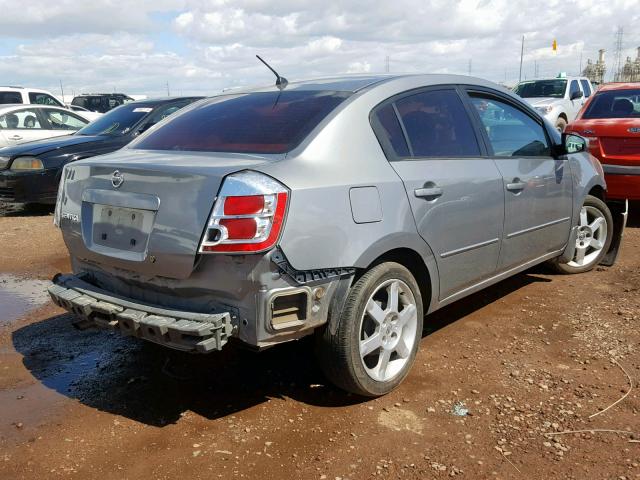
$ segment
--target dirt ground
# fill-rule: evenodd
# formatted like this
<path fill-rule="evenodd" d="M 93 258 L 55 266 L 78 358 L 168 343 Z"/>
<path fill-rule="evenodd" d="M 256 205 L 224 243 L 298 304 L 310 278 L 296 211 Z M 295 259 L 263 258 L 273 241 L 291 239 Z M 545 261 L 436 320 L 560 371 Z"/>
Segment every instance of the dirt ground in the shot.
<path fill-rule="evenodd" d="M 0 212 L 0 479 L 164 479 L 173 478 L 340 479 L 391 478 L 424 479 L 454 477 L 473 479 L 640 479 L 640 331 L 640 214 L 631 217 L 619 263 L 578 276 L 555 275 L 540 267 L 509 279 L 426 318 L 426 329 L 415 365 L 403 386 L 386 397 L 368 401 L 347 395 L 327 384 L 315 364 L 309 341 L 295 342 L 257 354 L 231 346 L 207 357 L 190 356 L 101 331 L 80 332 L 71 328 L 69 317 L 45 298 L 43 280 L 69 268 L 66 251 L 48 210 Z M 605 410 L 630 390 L 624 400 Z"/>

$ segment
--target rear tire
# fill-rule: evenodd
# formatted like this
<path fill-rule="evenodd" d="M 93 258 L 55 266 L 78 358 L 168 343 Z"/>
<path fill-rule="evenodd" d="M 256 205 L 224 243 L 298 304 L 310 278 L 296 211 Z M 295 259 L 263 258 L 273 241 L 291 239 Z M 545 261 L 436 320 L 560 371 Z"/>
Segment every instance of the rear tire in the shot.
<path fill-rule="evenodd" d="M 331 334 L 327 325 L 317 338 L 317 351 L 319 363 L 326 376 L 337 386 L 351 393 L 369 397 L 381 396 L 395 389 L 407 375 L 414 361 L 422 335 L 423 315 L 422 299 L 419 287 L 413 275 L 403 266 L 394 262 L 385 262 L 373 267 L 357 280 L 350 290 L 335 334 Z"/>
<path fill-rule="evenodd" d="M 583 273 L 591 270 L 598 265 L 609 249 L 612 240 L 614 228 L 612 216 L 608 207 L 603 201 L 588 194 L 581 209 L 578 230 L 578 235 L 576 239 L 576 248 L 573 259 L 566 263 L 561 263 L 557 260 L 551 262 L 552 267 L 559 273 L 570 274 Z"/>

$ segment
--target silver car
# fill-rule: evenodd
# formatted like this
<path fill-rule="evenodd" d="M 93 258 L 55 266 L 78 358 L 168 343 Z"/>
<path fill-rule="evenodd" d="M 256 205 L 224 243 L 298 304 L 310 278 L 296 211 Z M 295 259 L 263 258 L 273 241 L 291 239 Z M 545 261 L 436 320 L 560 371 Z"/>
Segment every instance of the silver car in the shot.
<path fill-rule="evenodd" d="M 582 137 L 561 135 L 533 109 L 516 96 L 485 80 L 453 75 L 406 75 L 333 78 L 223 94 L 194 104 L 157 125 L 119 152 L 66 165 L 54 214 L 71 256 L 74 274 L 57 275 L 49 292 L 56 303 L 77 315 L 76 327 L 111 327 L 126 334 L 185 351 L 205 353 L 221 349 L 232 339 L 260 349 L 315 333 L 319 361 L 327 375 L 336 385 L 360 395 L 375 396 L 389 392 L 405 378 L 414 360 L 422 334 L 424 315 L 546 260 L 565 273 L 589 271 L 618 244 L 621 228 L 603 201 L 606 189 L 600 165 L 586 153 Z"/>

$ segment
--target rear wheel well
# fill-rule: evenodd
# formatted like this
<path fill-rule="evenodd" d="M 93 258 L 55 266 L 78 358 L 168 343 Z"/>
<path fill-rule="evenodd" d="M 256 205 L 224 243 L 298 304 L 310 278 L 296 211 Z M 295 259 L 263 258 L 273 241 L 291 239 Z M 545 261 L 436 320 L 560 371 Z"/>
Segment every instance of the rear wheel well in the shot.
<path fill-rule="evenodd" d="M 603 201 L 607 200 L 606 199 L 605 190 L 599 185 L 595 185 L 589 192 L 588 194 L 597 198 Z"/>
<path fill-rule="evenodd" d="M 431 299 L 431 286 L 432 284 L 429 272 L 421 256 L 414 250 L 407 248 L 399 248 L 386 252 L 378 257 L 366 268 L 357 271 L 354 283 L 367 271 L 379 264 L 386 262 L 395 262 L 401 264 L 411 272 L 419 286 L 422 299 L 424 314 L 428 311 Z"/>
<path fill-rule="evenodd" d="M 558 118 L 563 118 L 568 124 L 568 119 L 567 115 L 563 112 L 564 113 L 560 113 Z"/>

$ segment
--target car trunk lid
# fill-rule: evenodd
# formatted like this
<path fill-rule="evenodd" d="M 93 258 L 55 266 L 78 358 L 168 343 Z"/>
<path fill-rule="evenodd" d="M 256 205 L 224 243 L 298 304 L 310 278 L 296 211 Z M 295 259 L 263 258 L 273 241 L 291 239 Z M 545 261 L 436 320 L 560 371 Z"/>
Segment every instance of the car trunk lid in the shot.
<path fill-rule="evenodd" d="M 592 119 L 579 121 L 574 123 L 572 130 L 581 135 L 588 138 L 598 137 L 599 146 L 594 153 L 603 163 L 609 163 L 623 165 L 636 165 L 640 159 L 640 118 L 610 118 L 606 119 Z"/>
<path fill-rule="evenodd" d="M 220 186 L 225 176 L 234 172 L 255 167 L 270 160 L 264 156 L 225 154 L 207 154 L 187 152 L 148 152 L 124 150 L 114 154 L 70 164 L 65 171 L 66 178 L 60 208 L 60 224 L 69 249 L 80 259 L 87 263 L 100 265 L 144 275 L 183 278 L 188 278 L 195 267 L 199 243 Z"/>

